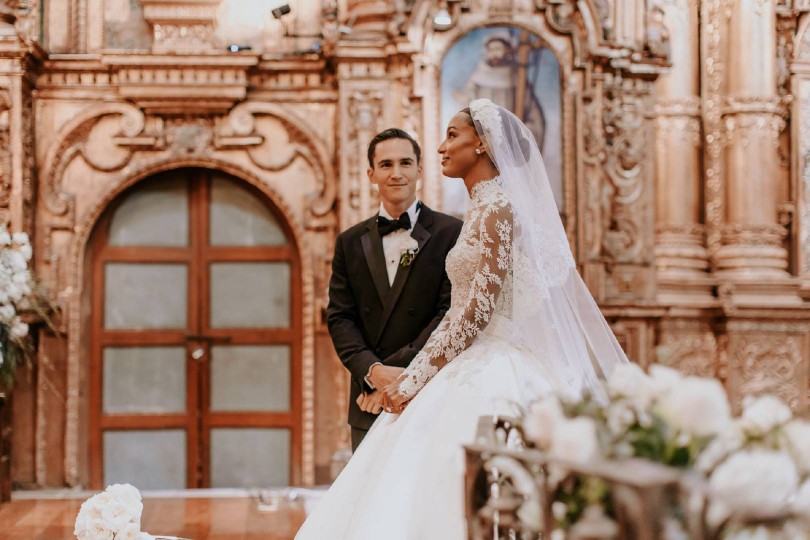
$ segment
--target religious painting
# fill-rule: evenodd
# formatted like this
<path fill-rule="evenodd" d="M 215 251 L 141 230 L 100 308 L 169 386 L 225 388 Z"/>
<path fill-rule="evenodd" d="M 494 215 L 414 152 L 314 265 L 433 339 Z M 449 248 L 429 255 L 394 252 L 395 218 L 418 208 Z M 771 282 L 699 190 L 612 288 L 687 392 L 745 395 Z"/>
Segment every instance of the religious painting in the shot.
<path fill-rule="evenodd" d="M 466 34 L 451 47 L 443 59 L 441 77 L 442 131 L 456 112 L 468 106 L 470 99 L 487 98 L 515 113 L 531 130 L 541 151 L 558 208 L 563 208 L 561 75 L 559 61 L 539 37 L 519 28 L 504 26 L 494 26 L 476 29 Z M 457 179 L 445 179 L 443 186 L 443 211 L 462 217 L 467 208 L 468 198 L 464 184 Z"/>

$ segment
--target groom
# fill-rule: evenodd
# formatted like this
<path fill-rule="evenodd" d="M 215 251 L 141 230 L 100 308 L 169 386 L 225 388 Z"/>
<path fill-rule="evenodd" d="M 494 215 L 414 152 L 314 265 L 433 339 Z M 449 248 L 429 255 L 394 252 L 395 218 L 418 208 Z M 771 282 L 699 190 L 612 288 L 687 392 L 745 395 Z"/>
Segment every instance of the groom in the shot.
<path fill-rule="evenodd" d="M 445 257 L 458 238 L 462 223 L 455 218 L 432 210 L 416 199 L 416 186 L 421 174 L 421 150 L 417 142 L 404 130 L 391 128 L 373 137 L 368 149 L 368 179 L 378 188 L 381 202 L 379 213 L 341 233 L 337 238 L 332 266 L 327 317 L 330 335 L 339 357 L 351 374 L 351 389 L 348 420 L 351 427 L 353 451 L 358 446 L 382 409 L 383 389 L 400 375 L 423 346 L 450 306 L 451 285 L 444 269 Z"/>

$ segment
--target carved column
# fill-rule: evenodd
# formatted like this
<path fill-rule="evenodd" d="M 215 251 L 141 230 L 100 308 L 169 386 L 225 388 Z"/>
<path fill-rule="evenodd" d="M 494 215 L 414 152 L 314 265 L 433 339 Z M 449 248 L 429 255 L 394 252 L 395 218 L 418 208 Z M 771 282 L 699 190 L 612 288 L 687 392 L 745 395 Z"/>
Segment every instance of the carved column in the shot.
<path fill-rule="evenodd" d="M 786 231 L 777 221 L 778 203 L 784 195 L 779 179 L 777 148 L 779 135 L 784 126 L 781 99 L 776 92 L 776 21 L 774 0 L 737 0 L 730 11 L 728 38 L 729 63 L 727 74 L 728 97 L 724 103 L 723 118 L 728 146 L 726 152 L 725 224 L 721 229 L 721 245 L 717 251 L 715 261 L 718 274 L 733 281 L 771 280 L 787 277 L 787 252 L 784 245 Z"/>
<path fill-rule="evenodd" d="M 657 101 L 656 106 L 656 246 L 655 251 L 659 285 L 666 290 L 667 283 L 680 288 L 684 282 L 705 277 L 708 266 L 703 227 L 701 223 L 700 170 L 700 117 L 698 35 L 698 16 L 696 3 L 681 0 L 676 4 L 664 4 L 660 6 L 664 14 L 664 22 L 669 32 L 671 70 L 656 81 Z M 673 293 L 672 299 L 683 295 Z"/>
<path fill-rule="evenodd" d="M 16 0 L 0 0 L 0 36 L 16 36 L 15 23 L 16 20 L 15 9 Z"/>

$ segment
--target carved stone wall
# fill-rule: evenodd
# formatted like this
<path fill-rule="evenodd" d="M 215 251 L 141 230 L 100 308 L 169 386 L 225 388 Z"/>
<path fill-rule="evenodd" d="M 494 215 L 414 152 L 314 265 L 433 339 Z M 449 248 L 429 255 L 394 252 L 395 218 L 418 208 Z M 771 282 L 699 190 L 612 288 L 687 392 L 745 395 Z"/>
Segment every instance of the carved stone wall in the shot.
<path fill-rule="evenodd" d="M 118 193 L 149 175 L 172 167 L 199 166 L 222 169 L 254 185 L 276 204 L 290 224 L 303 262 L 303 482 L 328 481 L 334 453 L 349 446 L 346 418 L 348 374 L 334 355 L 324 321 L 334 237 L 339 231 L 375 213 L 380 201 L 366 177 L 366 143 L 379 130 L 396 125 L 415 133 L 425 149 L 420 194 L 426 203 L 441 210 L 441 173 L 435 150 L 442 139 L 440 73 L 443 56 L 466 32 L 488 25 L 513 25 L 541 37 L 561 65 L 564 221 L 580 270 L 628 354 L 642 365 L 663 361 L 688 373 L 719 376 L 738 405 L 744 394 L 774 391 L 799 409 L 808 403 L 810 260 L 810 18 L 803 3 L 769 0 L 640 1 L 568 0 L 396 0 L 310 0 L 306 13 L 320 13 L 322 39 L 295 34 L 298 23 L 268 51 L 227 54 L 213 40 L 214 8 L 221 0 L 137 0 L 152 31 L 151 50 L 105 50 L 105 0 L 68 0 L 43 4 L 43 36 L 38 36 L 39 9 L 3 11 L 0 33 L 0 217 L 34 235 L 36 269 L 53 291 L 63 336 L 43 339 L 37 367 L 19 383 L 15 413 L 14 480 L 27 486 L 81 485 L 87 480 L 84 249 L 98 217 Z M 440 7 L 448 8 L 452 24 L 437 26 L 433 18 Z M 756 51 L 739 34 L 747 24 L 756 30 Z M 297 51 L 297 44 L 316 39 L 320 48 Z M 33 0 L 14 5 L 38 6 Z"/>

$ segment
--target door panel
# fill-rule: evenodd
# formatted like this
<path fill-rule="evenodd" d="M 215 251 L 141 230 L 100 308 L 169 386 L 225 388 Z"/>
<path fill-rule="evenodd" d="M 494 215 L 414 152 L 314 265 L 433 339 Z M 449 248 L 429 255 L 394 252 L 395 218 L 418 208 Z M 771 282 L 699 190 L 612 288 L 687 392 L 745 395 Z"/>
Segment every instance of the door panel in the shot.
<path fill-rule="evenodd" d="M 99 222 L 91 246 L 93 292 L 90 409 L 91 486 L 95 488 L 114 482 L 130 482 L 140 488 L 217 487 L 264 487 L 286 485 L 300 478 L 300 367 L 301 311 L 299 262 L 287 228 L 261 196 L 231 177 L 206 170 L 182 169 L 145 181 L 115 203 Z"/>

